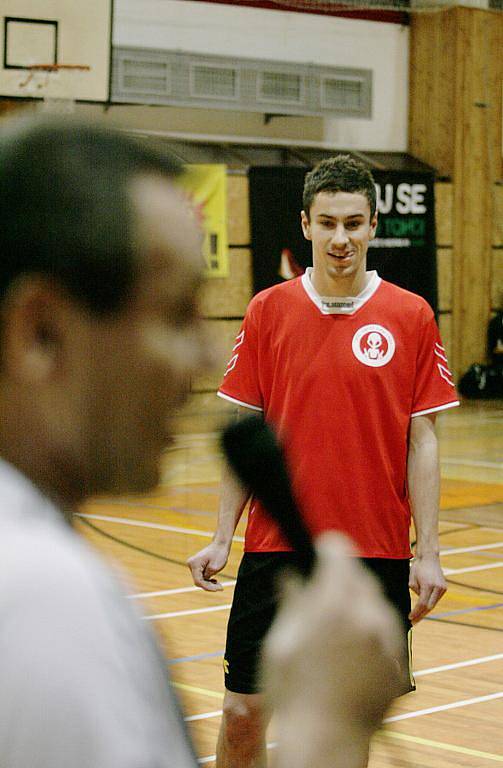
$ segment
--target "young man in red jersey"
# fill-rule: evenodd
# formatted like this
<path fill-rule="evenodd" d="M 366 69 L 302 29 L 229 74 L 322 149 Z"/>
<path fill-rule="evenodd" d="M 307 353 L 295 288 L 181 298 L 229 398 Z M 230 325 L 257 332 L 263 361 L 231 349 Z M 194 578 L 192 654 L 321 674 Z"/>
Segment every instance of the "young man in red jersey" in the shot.
<path fill-rule="evenodd" d="M 243 407 L 261 412 L 279 433 L 291 472 L 294 492 L 313 537 L 332 529 L 350 536 L 362 561 L 377 577 L 402 619 L 404 641 L 401 659 L 402 693 L 415 688 L 410 668 L 410 628 L 433 608 L 447 589 L 439 561 L 438 525 L 439 465 L 434 423 L 436 412 L 459 404 L 431 307 L 420 297 L 381 280 L 376 272 L 366 271 L 367 248 L 377 229 L 376 194 L 373 178 L 365 166 L 347 155 L 325 160 L 306 176 L 301 223 L 305 237 L 312 242 L 313 266 L 303 276 L 260 292 L 250 303 L 218 395 Z M 284 562 L 295 557 L 276 526 L 252 497 L 245 540 L 245 553 L 239 572 L 229 624 L 224 664 L 226 689 L 222 726 L 217 750 L 218 768 L 257 768 L 266 765 L 264 701 L 256 677 L 261 644 L 275 613 L 275 575 Z M 210 591 L 221 588 L 214 577 L 226 564 L 234 531 L 248 498 L 229 475 L 224 475 L 218 527 L 212 543 L 188 561 L 196 584 Z M 417 541 L 414 561 L 410 565 L 409 526 L 413 515 Z M 409 586 L 419 598 L 411 611 Z"/>

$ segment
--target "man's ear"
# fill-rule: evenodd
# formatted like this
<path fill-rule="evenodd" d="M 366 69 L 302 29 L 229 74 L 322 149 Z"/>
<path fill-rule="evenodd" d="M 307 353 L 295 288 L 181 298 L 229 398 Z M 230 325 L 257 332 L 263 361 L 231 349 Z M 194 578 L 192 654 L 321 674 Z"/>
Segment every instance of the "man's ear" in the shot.
<path fill-rule="evenodd" d="M 301 223 L 303 232 L 305 239 L 310 240 L 312 239 L 311 234 L 311 225 L 309 217 L 303 209 L 301 212 Z"/>
<path fill-rule="evenodd" d="M 12 284 L 3 303 L 0 325 L 1 335 L 2 367 L 4 372 L 35 384 L 51 378 L 57 375 L 61 360 L 65 330 L 65 306 L 68 302 L 58 288 L 47 279 L 40 276 L 23 275 Z"/>
<path fill-rule="evenodd" d="M 370 240 L 374 239 L 376 234 L 378 223 L 378 215 L 377 211 L 376 211 L 371 219 L 370 224 L 370 229 L 369 240 Z"/>

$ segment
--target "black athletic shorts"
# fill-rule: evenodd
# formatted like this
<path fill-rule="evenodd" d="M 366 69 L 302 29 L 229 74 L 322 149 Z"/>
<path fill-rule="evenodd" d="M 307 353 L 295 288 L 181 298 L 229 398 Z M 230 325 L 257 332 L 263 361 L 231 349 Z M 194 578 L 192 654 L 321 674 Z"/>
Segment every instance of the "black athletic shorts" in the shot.
<path fill-rule="evenodd" d="M 273 621 L 277 604 L 276 598 L 277 592 L 278 573 L 282 568 L 295 560 L 295 554 L 290 552 L 275 552 L 271 553 L 245 553 L 240 565 L 227 630 L 227 638 L 224 660 L 225 686 L 228 690 L 239 693 L 255 693 L 259 691 L 257 676 L 262 641 Z M 408 586 L 409 572 L 409 560 L 370 558 L 360 560 L 378 578 L 388 599 L 397 610 L 403 624 L 403 658 L 400 663 L 403 674 L 403 693 L 416 689 L 411 669 L 411 624 L 408 616 L 411 609 L 410 595 Z"/>

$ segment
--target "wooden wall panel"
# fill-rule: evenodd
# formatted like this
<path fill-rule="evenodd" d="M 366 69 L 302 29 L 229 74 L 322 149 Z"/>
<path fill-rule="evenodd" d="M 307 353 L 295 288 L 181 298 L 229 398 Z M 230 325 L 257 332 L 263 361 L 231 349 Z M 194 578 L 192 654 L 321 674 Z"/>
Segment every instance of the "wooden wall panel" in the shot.
<path fill-rule="evenodd" d="M 488 106 L 491 101 L 488 76 L 493 64 L 492 57 L 496 55 L 495 17 L 493 13 L 464 8 L 456 8 L 457 32 L 456 61 L 456 110 L 454 116 L 457 126 L 455 143 L 454 188 L 454 227 L 453 240 L 456 268 L 453 274 L 453 338 L 454 368 L 458 374 L 466 369 L 472 362 L 485 359 L 485 347 L 486 329 L 491 307 L 491 285 L 494 202 L 493 187 L 496 173 L 500 170 L 496 165 L 495 145 L 496 141 L 492 111 Z"/>
<path fill-rule="evenodd" d="M 436 237 L 437 247 L 452 245 L 453 233 L 453 188 L 452 183 L 445 183 L 437 182 L 435 185 L 435 213 Z"/>
<path fill-rule="evenodd" d="M 486 328 L 499 283 L 499 259 L 492 254 L 492 246 L 503 239 L 503 205 L 499 186 L 494 195 L 495 183 L 501 176 L 501 119 L 503 64 L 503 14 L 479 8 L 456 7 L 448 9 L 414 15 L 411 24 L 410 99 L 410 151 L 432 165 L 442 174 L 451 177 L 453 185 L 452 226 L 452 359 L 454 373 L 459 375 L 472 361 L 484 359 Z M 448 269 L 445 254 L 439 268 L 443 303 L 446 299 Z M 448 236 L 439 217 L 438 227 L 439 245 L 444 245 Z"/>
<path fill-rule="evenodd" d="M 437 248 L 437 265 L 438 287 L 438 307 L 440 311 L 452 311 L 452 283 L 453 261 L 453 252 L 451 248 Z"/>
<path fill-rule="evenodd" d="M 451 314 L 441 314 L 438 319 L 441 338 L 447 354 L 447 358 L 451 361 L 452 345 L 452 318 Z"/>
<path fill-rule="evenodd" d="M 493 191 L 494 195 L 494 210 L 493 233 L 493 246 L 503 246 L 503 184 L 496 184 Z"/>
<path fill-rule="evenodd" d="M 203 287 L 201 299 L 201 312 L 204 317 L 242 317 L 252 296 L 252 278 L 251 253 L 248 248 L 231 248 L 229 252 L 230 275 L 226 278 L 208 278 Z"/>
<path fill-rule="evenodd" d="M 241 324 L 241 319 L 234 320 L 206 320 L 204 324 L 208 340 L 208 344 L 214 349 L 215 355 L 215 365 L 214 370 L 194 380 L 191 388 L 193 392 L 211 391 L 215 391 L 220 384 L 228 361 L 231 355 L 231 351 L 236 337 L 239 331 Z"/>
<path fill-rule="evenodd" d="M 228 191 L 227 197 L 228 213 L 228 241 L 231 246 L 249 246 L 251 240 L 250 231 L 249 199 L 248 192 L 248 179 L 246 174 L 229 173 L 227 177 Z"/>
<path fill-rule="evenodd" d="M 410 152 L 435 167 L 441 175 L 451 176 L 454 162 L 454 126 L 452 117 L 454 106 L 454 70 L 455 30 L 452 20 L 452 11 L 439 11 L 415 13 L 411 17 L 411 39 L 409 76 L 410 86 L 410 101 L 409 120 Z"/>
<path fill-rule="evenodd" d="M 491 293 L 491 308 L 503 310 L 503 249 L 493 249 L 492 258 L 492 270 Z"/>

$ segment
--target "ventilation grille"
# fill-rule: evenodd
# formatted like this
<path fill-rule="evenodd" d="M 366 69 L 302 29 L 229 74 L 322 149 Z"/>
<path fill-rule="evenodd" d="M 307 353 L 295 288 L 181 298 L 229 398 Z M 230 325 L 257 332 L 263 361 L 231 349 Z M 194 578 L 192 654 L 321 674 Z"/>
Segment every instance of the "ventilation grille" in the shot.
<path fill-rule="evenodd" d="M 258 98 L 266 102 L 271 102 L 279 104 L 301 104 L 302 100 L 303 82 L 301 75 L 267 71 L 259 73 L 259 83 Z"/>
<path fill-rule="evenodd" d="M 170 68 L 168 62 L 158 61 L 143 61 L 133 58 L 124 58 L 122 63 L 124 87 L 132 93 L 161 94 L 169 95 L 171 91 Z"/>
<path fill-rule="evenodd" d="M 191 82 L 190 95 L 197 98 L 226 99 L 238 99 L 238 94 L 239 74 L 234 68 L 213 66 L 201 64 L 193 64 L 190 69 L 191 77 Z"/>
<path fill-rule="evenodd" d="M 271 114 L 324 115 L 371 118 L 372 70 L 321 67 L 313 65 L 200 55 L 189 53 L 131 48 L 114 48 L 113 63 L 112 100 L 118 103 L 158 104 L 258 112 Z"/>
<path fill-rule="evenodd" d="M 341 109 L 348 112 L 359 113 L 365 108 L 366 95 L 365 91 L 366 85 L 363 79 L 355 77 L 339 77 L 323 78 L 322 83 L 322 103 L 325 108 L 338 110 Z"/>

